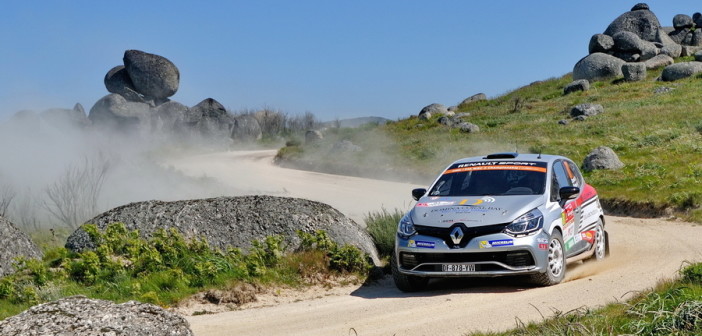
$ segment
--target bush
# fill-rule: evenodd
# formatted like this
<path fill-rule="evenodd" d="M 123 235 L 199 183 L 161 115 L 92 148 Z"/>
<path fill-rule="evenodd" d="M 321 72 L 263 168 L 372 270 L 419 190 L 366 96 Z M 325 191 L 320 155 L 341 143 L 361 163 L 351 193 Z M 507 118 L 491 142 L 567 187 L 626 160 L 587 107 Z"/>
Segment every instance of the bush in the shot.
<path fill-rule="evenodd" d="M 395 209 L 392 213 L 385 209 L 380 210 L 382 211 L 366 214 L 365 219 L 367 229 L 372 238 L 381 257 L 390 257 L 394 250 L 395 238 L 398 224 L 403 215 L 402 211 Z"/>
<path fill-rule="evenodd" d="M 682 280 L 685 282 L 697 284 L 702 286 L 702 263 L 698 263 L 684 268 L 681 272 L 682 276 Z"/>

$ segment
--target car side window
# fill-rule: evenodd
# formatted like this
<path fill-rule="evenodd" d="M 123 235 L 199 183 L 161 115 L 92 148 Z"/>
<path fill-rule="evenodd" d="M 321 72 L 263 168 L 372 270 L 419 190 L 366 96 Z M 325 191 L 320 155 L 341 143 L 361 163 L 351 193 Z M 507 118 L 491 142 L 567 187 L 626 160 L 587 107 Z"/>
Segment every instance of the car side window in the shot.
<path fill-rule="evenodd" d="M 571 181 L 564 167 L 564 162 L 559 160 L 554 163 L 552 171 L 552 175 L 551 198 L 550 196 L 551 201 L 558 201 L 560 188 L 570 186 L 572 186 Z"/>
<path fill-rule="evenodd" d="M 577 187 L 581 187 L 583 183 L 582 176 L 581 176 L 577 167 L 573 162 L 569 161 L 564 161 L 566 170 L 566 172 L 570 178 L 571 182 L 571 185 Z"/>

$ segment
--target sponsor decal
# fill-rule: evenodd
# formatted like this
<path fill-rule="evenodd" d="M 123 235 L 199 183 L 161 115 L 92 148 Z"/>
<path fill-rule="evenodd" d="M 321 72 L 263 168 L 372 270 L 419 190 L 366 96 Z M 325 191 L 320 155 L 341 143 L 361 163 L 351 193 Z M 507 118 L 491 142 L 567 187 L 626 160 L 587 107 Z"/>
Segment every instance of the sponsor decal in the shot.
<path fill-rule="evenodd" d="M 575 234 L 575 226 L 573 225 L 571 225 L 564 228 L 564 238 L 572 238 Z"/>
<path fill-rule="evenodd" d="M 479 162 L 473 162 L 456 164 L 447 169 L 443 174 L 449 174 L 461 172 L 474 171 L 497 170 L 513 170 L 532 171 L 544 173 L 547 173 L 546 163 L 540 162 L 512 161 L 483 161 Z"/>
<path fill-rule="evenodd" d="M 421 241 L 409 240 L 408 243 L 408 247 L 415 248 L 428 248 L 432 249 L 435 248 L 435 243 L 433 242 Z"/>
<path fill-rule="evenodd" d="M 450 213 L 462 214 L 479 212 L 482 213 L 486 213 L 492 211 L 503 211 L 503 209 L 499 207 L 485 206 L 471 206 L 469 207 L 447 207 L 436 209 L 431 210 L 431 212 Z"/>
<path fill-rule="evenodd" d="M 562 217 L 563 225 L 567 227 L 568 226 L 574 223 L 575 219 L 575 216 L 574 211 L 576 207 L 576 206 L 575 202 L 568 202 L 564 207 L 564 209 L 562 213 Z"/>
<path fill-rule="evenodd" d="M 482 248 L 487 248 L 505 246 L 512 246 L 513 244 L 513 240 L 511 239 L 505 239 L 503 240 L 480 241 L 479 243 L 479 247 Z"/>
<path fill-rule="evenodd" d="M 586 241 L 591 244 L 594 243 L 596 234 L 596 231 L 586 231 L 581 233 L 581 239 Z"/>
<path fill-rule="evenodd" d="M 538 246 L 539 249 L 544 250 L 548 250 L 548 244 L 544 243 L 539 243 Z"/>
<path fill-rule="evenodd" d="M 437 202 L 426 202 L 418 203 L 417 202 L 416 207 L 431 207 L 446 206 L 450 206 L 455 204 L 455 202 L 449 201 L 439 201 Z"/>
<path fill-rule="evenodd" d="M 538 238 L 536 239 L 537 243 L 548 243 L 548 239 L 546 238 Z"/>
<path fill-rule="evenodd" d="M 416 241 L 416 246 L 420 248 L 428 248 L 432 249 L 435 247 L 435 243 L 434 242 L 420 241 Z"/>
<path fill-rule="evenodd" d="M 572 237 L 565 242 L 565 246 L 566 250 L 570 250 L 574 244 L 574 240 Z"/>
<path fill-rule="evenodd" d="M 463 199 L 460 203 L 459 201 L 458 205 L 479 205 L 483 203 L 494 203 L 495 199 L 491 197 L 482 197 L 484 198 L 474 199 Z"/>

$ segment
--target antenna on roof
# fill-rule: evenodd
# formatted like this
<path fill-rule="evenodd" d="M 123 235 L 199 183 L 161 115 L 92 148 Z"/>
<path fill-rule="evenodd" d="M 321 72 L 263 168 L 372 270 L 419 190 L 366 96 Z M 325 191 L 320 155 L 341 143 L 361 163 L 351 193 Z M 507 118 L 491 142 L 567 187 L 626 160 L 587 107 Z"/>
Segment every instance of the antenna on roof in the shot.
<path fill-rule="evenodd" d="M 542 151 L 542 150 L 543 149 L 539 148 L 538 156 L 537 159 L 541 159 Z"/>

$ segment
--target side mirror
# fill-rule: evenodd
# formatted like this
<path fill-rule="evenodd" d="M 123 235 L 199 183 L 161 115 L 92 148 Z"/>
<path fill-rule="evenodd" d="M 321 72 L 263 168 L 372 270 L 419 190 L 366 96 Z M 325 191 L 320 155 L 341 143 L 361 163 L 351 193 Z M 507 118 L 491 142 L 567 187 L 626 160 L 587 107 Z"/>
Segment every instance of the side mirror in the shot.
<path fill-rule="evenodd" d="M 415 201 L 419 200 L 419 198 L 420 198 L 426 194 L 426 190 L 427 189 L 423 188 L 412 189 L 412 196 Z"/>
<path fill-rule="evenodd" d="M 580 189 L 577 187 L 561 187 L 559 191 L 559 195 L 561 200 L 570 200 L 576 198 L 576 196 L 580 193 Z"/>

